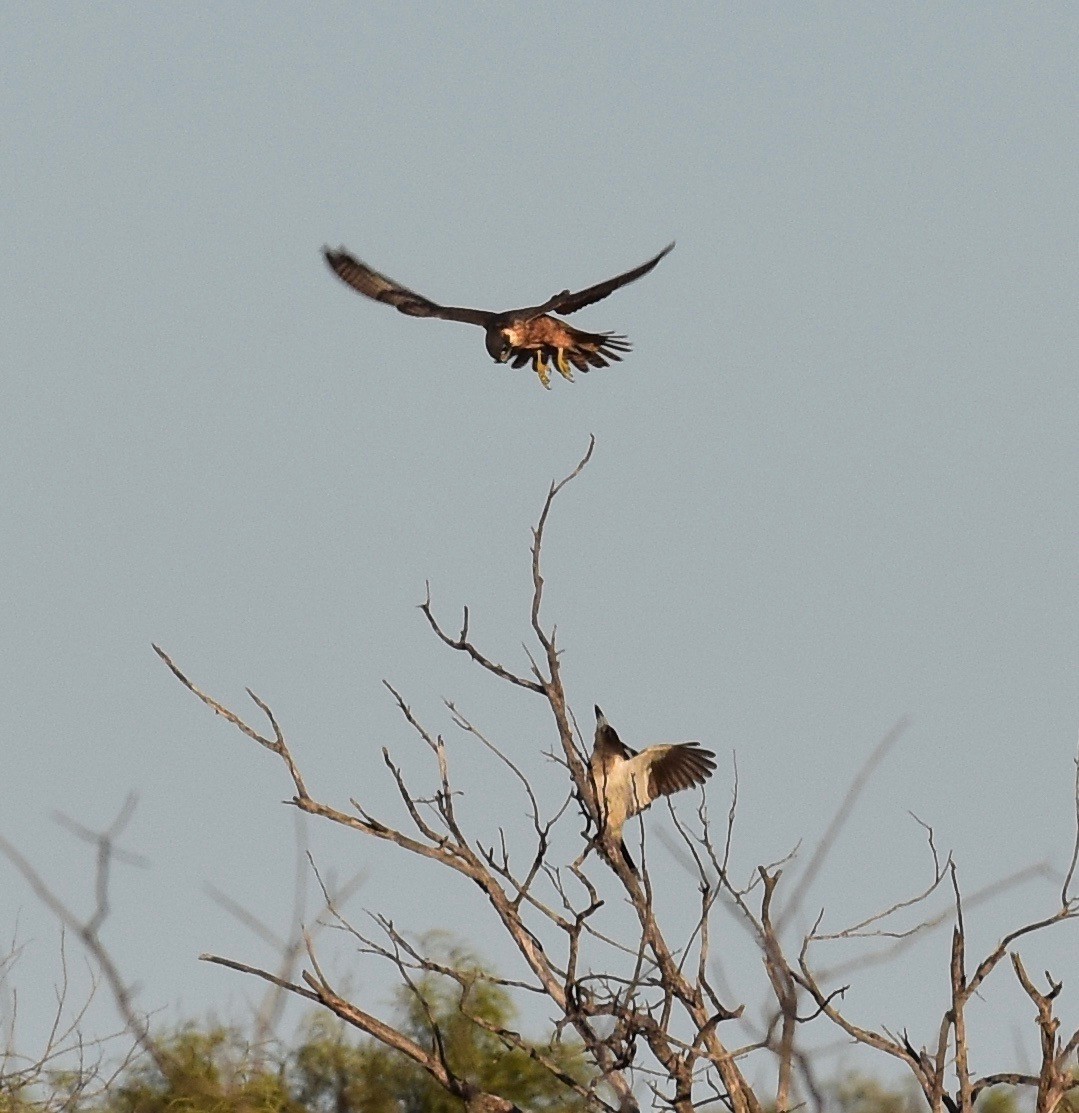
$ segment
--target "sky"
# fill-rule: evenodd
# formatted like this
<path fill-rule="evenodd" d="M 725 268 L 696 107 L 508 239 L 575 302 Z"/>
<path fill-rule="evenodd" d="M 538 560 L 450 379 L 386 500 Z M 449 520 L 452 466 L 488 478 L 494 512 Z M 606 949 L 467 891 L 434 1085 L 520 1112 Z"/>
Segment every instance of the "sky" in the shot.
<path fill-rule="evenodd" d="M 708 804 L 725 817 L 737 758 L 739 797 L 733 861 L 743 877 L 800 844 L 798 875 L 872 747 L 904 716 L 910 724 L 867 788 L 806 898 L 804 914 L 841 927 L 916 891 L 929 876 L 922 819 L 970 893 L 1035 863 L 1046 870 L 969 913 L 969 952 L 983 955 L 1006 930 L 1055 911 L 1074 836 L 1078 641 L 1079 145 L 1074 7 L 795 5 L 374 5 L 142 6 L 9 5 L 0 16 L 0 188 L 4 250 L 0 518 L 0 744 L 6 776 L 0 830 L 81 915 L 92 907 L 93 855 L 55 815 L 101 830 L 134 792 L 139 806 L 121 841 L 146 864 L 116 867 L 104 940 L 158 1024 L 208 1016 L 242 1021 L 259 991 L 239 975 L 197 961 L 204 950 L 269 963 L 273 952 L 210 895 L 211 885 L 281 931 L 291 919 L 294 836 L 285 769 L 184 692 L 150 649 L 158 642 L 199 685 L 239 710 L 249 686 L 275 709 L 314 794 L 400 818 L 380 751 L 386 745 L 422 789 L 432 768 L 381 682 L 388 679 L 446 742 L 477 833 L 521 821 L 501 770 L 449 720 L 449 698 L 523 766 L 553 807 L 565 792 L 550 716 L 533 694 L 503 686 L 436 642 L 417 609 L 426 587 L 451 629 L 468 604 L 476 642 L 509 667 L 527 670 L 530 534 L 550 482 L 572 470 L 595 435 L 594 459 L 554 505 L 544 552 L 545 616 L 558 627 L 568 698 L 585 730 L 598 702 L 629 745 L 695 737 L 720 755 Z M 632 268 L 673 239 L 678 246 L 650 275 L 573 318 L 580 328 L 627 333 L 635 348 L 624 363 L 542 389 L 532 371 L 493 364 L 475 327 L 407 318 L 347 291 L 324 267 L 319 248 L 340 245 L 436 301 L 504 310 Z M 349 910 L 461 936 L 492 964 L 519 973 L 488 912 L 462 883 L 390 849 L 309 823 L 310 849 L 328 875 L 364 878 Z M 846 1002 L 854 1019 L 932 1041 L 944 1003 L 947 930 L 856 976 Z M 0 860 L 0 935 L 24 948 L 12 974 L 24 1046 L 44 1032 L 60 972 L 57 925 L 10 863 Z M 1029 1010 L 1003 966 L 971 1013 L 975 1071 L 1029 1067 L 1037 1044 Z M 326 940 L 334 971 L 363 1001 L 386 1010 L 393 978 L 340 939 Z M 1079 924 L 1024 941 L 1028 969 L 1074 969 Z M 666 865 L 672 935 L 693 922 L 660 838 L 670 818 L 649 816 L 650 856 Z M 726 964 L 733 997 L 758 1005 L 764 980 L 753 956 Z M 1079 1026 L 1079 1001 L 1065 977 L 1063 1025 Z M 90 1020 L 116 1026 L 106 998 Z"/>

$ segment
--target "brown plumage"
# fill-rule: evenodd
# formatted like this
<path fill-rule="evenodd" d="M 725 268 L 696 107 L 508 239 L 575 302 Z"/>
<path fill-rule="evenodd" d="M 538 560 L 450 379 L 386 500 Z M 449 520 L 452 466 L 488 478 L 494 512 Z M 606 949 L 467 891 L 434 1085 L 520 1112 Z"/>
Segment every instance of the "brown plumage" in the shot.
<path fill-rule="evenodd" d="M 335 274 L 354 289 L 372 299 L 387 303 L 408 316 L 436 318 L 478 325 L 486 329 L 485 346 L 493 359 L 520 367 L 530 360 L 544 387 L 550 387 L 550 363 L 568 380 L 572 381 L 572 367 L 586 373 L 591 367 L 606 367 L 611 360 L 618 361 L 631 349 L 626 337 L 610 333 L 582 332 L 550 314 L 554 312 L 569 314 L 608 296 L 615 290 L 649 273 L 674 246 L 673 242 L 653 258 L 631 270 L 575 293 L 565 289 L 538 306 L 501 312 L 440 305 L 378 273 L 342 249 L 323 248 L 324 257 Z"/>
<path fill-rule="evenodd" d="M 703 784 L 716 768 L 715 754 L 694 742 L 653 745 L 638 753 L 623 744 L 600 709 L 596 705 L 596 729 L 594 746 L 589 765 L 604 834 L 616 843 L 629 868 L 637 872 L 622 837 L 624 823 L 647 808 L 655 799 Z"/>

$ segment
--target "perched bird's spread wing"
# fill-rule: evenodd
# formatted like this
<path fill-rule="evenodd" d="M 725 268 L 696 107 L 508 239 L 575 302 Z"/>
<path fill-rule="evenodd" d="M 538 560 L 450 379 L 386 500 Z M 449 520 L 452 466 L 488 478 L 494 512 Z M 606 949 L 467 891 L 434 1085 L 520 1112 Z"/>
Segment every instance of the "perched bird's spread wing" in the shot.
<path fill-rule="evenodd" d="M 661 796 L 668 795 L 703 784 L 716 768 L 714 753 L 703 749 L 695 742 L 682 743 L 650 747 L 631 761 L 631 765 L 643 764 L 641 759 L 647 759 L 649 799 L 648 803 Z"/>
<path fill-rule="evenodd" d="M 673 242 L 651 259 L 629 271 L 577 292 L 564 291 L 553 296 L 543 307 L 539 307 L 539 312 L 572 313 L 606 297 L 619 288 L 638 279 L 651 271 L 675 246 Z"/>
<path fill-rule="evenodd" d="M 324 247 L 323 252 L 328 265 L 339 278 L 358 292 L 375 300 L 387 303 L 406 315 L 417 317 L 430 317 L 475 324 L 485 328 L 495 315 L 486 311 L 467 308 L 442 306 L 380 274 L 352 256 L 342 248 L 336 251 Z"/>

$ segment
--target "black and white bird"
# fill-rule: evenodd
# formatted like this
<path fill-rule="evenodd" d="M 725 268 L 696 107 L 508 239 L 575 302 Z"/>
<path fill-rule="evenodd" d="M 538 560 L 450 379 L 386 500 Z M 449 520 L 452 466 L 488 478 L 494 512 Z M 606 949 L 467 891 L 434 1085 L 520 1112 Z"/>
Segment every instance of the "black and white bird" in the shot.
<path fill-rule="evenodd" d="M 626 746 L 609 723 L 600 708 L 595 706 L 596 729 L 594 746 L 589 766 L 604 835 L 617 845 L 631 872 L 638 873 L 623 840 L 622 832 L 625 821 L 644 810 L 657 798 L 703 784 L 716 769 L 715 754 L 694 741 L 653 745 L 638 753 Z"/>

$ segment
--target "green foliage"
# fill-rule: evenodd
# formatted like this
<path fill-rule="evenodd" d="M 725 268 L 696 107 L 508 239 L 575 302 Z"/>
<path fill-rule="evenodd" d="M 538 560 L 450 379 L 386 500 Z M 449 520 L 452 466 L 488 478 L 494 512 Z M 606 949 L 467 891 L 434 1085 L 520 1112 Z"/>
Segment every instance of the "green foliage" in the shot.
<path fill-rule="evenodd" d="M 130 1068 L 98 1107 L 101 1113 L 301 1113 L 303 1107 L 292 1100 L 281 1064 L 268 1061 L 260 1055 L 234 1030 L 219 1027 L 202 1030 L 189 1026 L 159 1044 L 165 1069 L 145 1060 Z"/>
<path fill-rule="evenodd" d="M 1018 1099 L 1018 1091 L 1012 1087 L 999 1086 L 984 1091 L 979 1097 L 976 1103 L 977 1113 L 1018 1113 L 1020 1107 Z"/>
<path fill-rule="evenodd" d="M 425 1048 L 434 1048 L 432 1017 L 441 1034 L 446 1058 L 455 1074 L 475 1081 L 484 1089 L 498 1094 L 527 1109 L 555 1113 L 583 1108 L 578 1099 L 526 1050 L 505 1048 L 502 1041 L 469 1018 L 474 1017 L 491 1025 L 510 1028 L 515 1013 L 506 991 L 482 979 L 480 968 L 468 954 L 459 951 L 448 956 L 447 964 L 474 977 L 464 996 L 458 986 L 430 976 L 418 984 L 419 995 L 402 990 L 400 1003 L 404 1014 L 402 1029 Z M 405 1104 L 406 1113 L 458 1113 L 461 1107 L 423 1074 L 410 1089 L 411 1100 Z M 558 1044 L 539 1048 L 562 1072 L 581 1081 L 588 1075 L 580 1049 Z"/>
<path fill-rule="evenodd" d="M 872 1079 L 853 1074 L 846 1076 L 833 1086 L 830 1094 L 839 1113 L 923 1113 L 925 1106 L 924 1096 L 912 1085 L 906 1088 L 888 1089 Z"/>
<path fill-rule="evenodd" d="M 301 1108 L 312 1113 L 338 1113 L 342 1111 L 370 1113 L 396 1113 L 399 1093 L 398 1076 L 402 1069 L 396 1054 L 372 1040 L 354 1041 L 346 1024 L 326 1013 L 312 1015 L 306 1027 L 305 1038 L 293 1056 L 290 1065 L 291 1085 Z"/>
<path fill-rule="evenodd" d="M 26 1088 L 21 1085 L 11 1085 L 0 1075 L 0 1113 L 29 1113 L 35 1107 L 25 1096 Z"/>
<path fill-rule="evenodd" d="M 550 1113 L 577 1113 L 584 1104 L 526 1050 L 506 1048 L 502 1041 L 469 1018 L 474 1017 L 493 1025 L 509 1029 L 514 1019 L 514 1008 L 505 990 L 484 980 L 478 963 L 462 950 L 447 954 L 445 963 L 475 978 L 463 996 L 459 985 L 431 975 L 418 981 L 415 992 L 404 988 L 399 992 L 396 1025 L 402 1033 L 427 1050 L 435 1049 L 435 1028 L 440 1033 L 444 1054 L 453 1072 L 528 1109 Z M 418 1065 L 372 1041 L 351 1042 L 346 1025 L 325 1014 L 317 1014 L 308 1023 L 305 1041 L 292 1062 L 293 1089 L 305 1109 L 316 1113 L 361 1110 L 365 1113 L 461 1113 L 463 1103 L 447 1094 Z M 579 1048 L 561 1045 L 529 1044 L 569 1076 L 581 1080 L 589 1075 Z"/>

